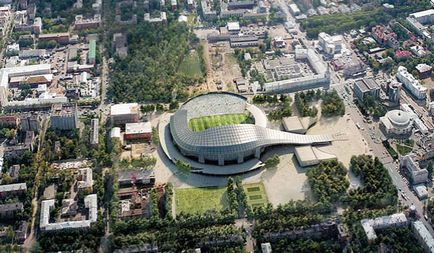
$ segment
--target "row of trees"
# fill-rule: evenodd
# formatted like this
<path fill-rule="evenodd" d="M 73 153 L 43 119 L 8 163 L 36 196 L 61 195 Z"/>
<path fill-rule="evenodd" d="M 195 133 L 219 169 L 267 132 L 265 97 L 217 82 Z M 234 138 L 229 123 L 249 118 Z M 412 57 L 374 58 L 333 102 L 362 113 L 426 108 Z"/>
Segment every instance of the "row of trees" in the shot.
<path fill-rule="evenodd" d="M 316 38 L 320 32 L 325 32 L 331 34 L 346 32 L 352 29 L 358 29 L 361 27 L 365 27 L 368 29 L 377 24 L 385 24 L 397 17 L 406 17 L 410 13 L 430 8 L 429 1 L 414 1 L 407 0 L 403 1 L 392 1 L 395 6 L 393 9 L 386 9 L 382 6 L 378 6 L 363 10 L 354 12 L 349 14 L 345 13 L 338 13 L 330 15 L 325 15 L 310 17 L 302 21 L 301 27 L 306 30 L 307 36 L 310 38 Z"/>
<path fill-rule="evenodd" d="M 255 226 L 252 235 L 256 238 L 258 242 L 266 242 L 265 235 L 270 232 L 281 232 L 290 231 L 294 229 L 319 223 L 325 220 L 325 215 L 329 215 L 332 210 L 330 203 L 324 203 L 318 202 L 314 204 L 307 201 L 289 201 L 286 205 L 280 205 L 274 209 L 270 204 L 264 208 L 262 207 L 254 209 L 251 217 L 255 219 Z"/>
<path fill-rule="evenodd" d="M 265 103 L 272 105 L 279 103 L 291 103 L 292 101 L 291 97 L 290 97 L 287 95 L 281 94 L 280 96 L 276 95 L 272 95 L 271 95 L 262 94 L 256 95 L 252 98 L 252 102 L 255 104 L 267 104 Z"/>
<path fill-rule="evenodd" d="M 228 178 L 227 187 L 227 194 L 229 202 L 229 209 L 233 212 L 237 213 L 238 217 L 242 218 L 243 216 L 244 218 L 246 214 L 250 215 L 252 211 L 250 207 L 248 206 L 247 201 L 247 196 L 242 185 L 242 182 L 240 177 L 235 177 L 235 183 L 231 176 Z"/>
<path fill-rule="evenodd" d="M 148 243 L 158 245 L 160 251 L 165 252 L 179 251 L 199 247 L 209 250 L 211 252 L 226 252 L 226 250 L 243 247 L 244 243 L 244 238 L 243 234 L 234 224 L 236 214 L 224 213 L 210 212 L 205 214 L 187 215 L 184 214 L 178 215 L 176 221 L 168 217 L 163 219 L 155 217 L 148 219 L 138 218 L 125 221 L 116 221 L 113 227 L 114 235 L 114 248 L 119 248 L 126 247 L 133 244 L 137 245 Z M 224 240 L 225 244 L 215 244 L 215 240 Z"/>

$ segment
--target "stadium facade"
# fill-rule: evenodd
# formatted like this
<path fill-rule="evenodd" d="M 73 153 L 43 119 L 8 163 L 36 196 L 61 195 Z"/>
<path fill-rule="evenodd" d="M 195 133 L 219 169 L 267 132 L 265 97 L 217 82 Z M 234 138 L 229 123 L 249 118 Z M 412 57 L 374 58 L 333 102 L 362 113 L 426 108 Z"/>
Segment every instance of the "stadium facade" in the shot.
<path fill-rule="evenodd" d="M 242 96 L 230 93 L 210 93 L 198 96 L 188 101 L 174 114 L 170 117 L 170 131 L 173 141 L 181 153 L 185 156 L 197 159 L 201 163 L 216 163 L 219 165 L 224 165 L 228 163 L 242 163 L 251 157 L 259 158 L 264 149 L 269 146 L 282 144 L 301 145 L 327 144 L 334 140 L 332 135 L 304 135 L 285 132 L 267 128 L 262 119 L 257 119 L 258 115 L 256 113 L 259 109 L 248 103 L 246 98 Z M 189 120 L 195 118 L 213 115 L 217 115 L 241 113 L 245 113 L 247 109 L 255 119 L 255 124 L 244 124 L 224 125 L 206 129 L 200 132 L 194 132 L 189 127 Z"/>

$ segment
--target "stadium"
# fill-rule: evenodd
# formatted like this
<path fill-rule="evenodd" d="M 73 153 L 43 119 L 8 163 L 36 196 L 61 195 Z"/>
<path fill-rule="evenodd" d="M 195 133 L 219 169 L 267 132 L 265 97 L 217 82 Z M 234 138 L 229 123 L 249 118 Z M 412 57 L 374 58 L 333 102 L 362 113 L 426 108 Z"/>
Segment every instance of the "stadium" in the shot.
<path fill-rule="evenodd" d="M 252 158 L 259 159 L 262 152 L 268 146 L 285 144 L 298 145 L 329 144 L 333 139 L 333 135 L 304 135 L 285 132 L 268 128 L 266 115 L 256 106 L 248 103 L 246 97 L 230 93 L 222 92 L 220 93 L 208 93 L 192 98 L 184 104 L 171 116 L 169 125 L 171 138 L 174 144 L 181 154 L 202 164 L 223 165 L 242 163 Z"/>

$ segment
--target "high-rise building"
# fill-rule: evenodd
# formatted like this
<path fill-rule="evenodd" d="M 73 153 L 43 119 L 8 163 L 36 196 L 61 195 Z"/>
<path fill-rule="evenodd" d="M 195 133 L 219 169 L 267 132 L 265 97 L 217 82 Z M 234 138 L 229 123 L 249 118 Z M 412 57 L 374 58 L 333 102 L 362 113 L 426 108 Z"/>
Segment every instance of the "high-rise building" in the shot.
<path fill-rule="evenodd" d="M 401 83 L 397 82 L 391 82 L 393 83 L 389 83 L 388 86 L 387 92 L 388 92 L 389 101 L 394 104 L 398 104 L 400 103 L 400 99 L 401 87 L 402 86 Z"/>
<path fill-rule="evenodd" d="M 78 117 L 77 112 L 76 105 L 72 105 L 64 106 L 66 105 L 56 104 L 58 105 L 53 105 L 51 115 L 51 119 L 50 128 L 54 129 L 65 130 L 71 130 L 78 127 Z"/>

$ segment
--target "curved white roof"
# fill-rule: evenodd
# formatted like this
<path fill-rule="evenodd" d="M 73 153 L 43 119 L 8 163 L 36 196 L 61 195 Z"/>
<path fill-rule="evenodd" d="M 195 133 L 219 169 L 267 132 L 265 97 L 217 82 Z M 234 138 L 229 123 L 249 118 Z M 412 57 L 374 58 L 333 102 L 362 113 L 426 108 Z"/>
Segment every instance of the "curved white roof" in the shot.
<path fill-rule="evenodd" d="M 387 112 L 386 116 L 387 116 L 389 120 L 394 126 L 401 127 L 407 127 L 411 122 L 411 118 L 409 114 L 408 113 L 401 110 L 393 110 L 388 112 Z"/>

